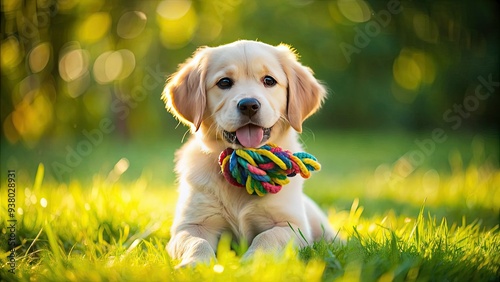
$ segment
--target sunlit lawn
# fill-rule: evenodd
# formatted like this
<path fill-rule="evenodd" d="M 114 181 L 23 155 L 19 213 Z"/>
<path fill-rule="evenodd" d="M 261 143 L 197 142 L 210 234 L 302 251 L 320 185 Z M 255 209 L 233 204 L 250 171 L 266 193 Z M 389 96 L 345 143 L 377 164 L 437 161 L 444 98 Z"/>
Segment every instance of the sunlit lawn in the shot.
<path fill-rule="evenodd" d="M 231 243 L 231 237 L 223 236 L 217 252 L 218 261 L 208 266 L 200 265 L 193 269 L 174 270 L 175 262 L 170 259 L 164 248 L 168 240 L 176 199 L 171 155 L 180 142 L 155 143 L 106 141 L 95 148 L 72 173 L 59 180 L 54 175 L 51 164 L 65 157 L 65 151 L 58 149 L 26 153 L 16 149 L 2 150 L 2 171 L 17 169 L 17 238 L 15 275 L 8 272 L 7 251 L 1 254 L 1 280 L 46 281 L 310 281 L 343 279 L 350 281 L 427 281 L 495 281 L 499 277 L 500 257 L 499 213 L 500 201 L 500 170 L 498 166 L 498 136 L 463 134 L 450 136 L 420 163 L 397 161 L 404 154 L 418 148 L 413 140 L 427 138 L 426 134 L 414 135 L 390 133 L 306 133 L 302 137 L 307 146 L 307 151 L 317 156 L 324 168 L 306 182 L 306 192 L 317 201 L 328 214 L 331 223 L 346 241 L 345 245 L 336 245 L 320 242 L 300 250 L 289 247 L 281 255 L 259 254 L 251 261 L 241 262 L 239 258 L 245 247 Z M 6 181 L 2 181 L 1 228 L 3 238 L 10 234 L 6 224 Z M 129 166 L 125 170 L 114 165 L 121 160 Z M 7 249 L 2 239 L 2 251 Z M 412 171 L 402 177 L 401 172 Z"/>

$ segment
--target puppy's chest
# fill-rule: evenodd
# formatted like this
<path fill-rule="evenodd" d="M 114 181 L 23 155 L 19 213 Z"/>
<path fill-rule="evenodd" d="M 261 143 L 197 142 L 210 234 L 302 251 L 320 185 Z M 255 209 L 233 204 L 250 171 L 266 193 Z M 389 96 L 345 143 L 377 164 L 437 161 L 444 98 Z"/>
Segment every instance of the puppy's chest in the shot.
<path fill-rule="evenodd" d="M 191 213 L 197 213 L 201 222 L 199 223 L 213 227 L 226 229 L 239 238 L 252 238 L 257 234 L 272 227 L 275 224 L 271 214 L 267 212 L 267 205 L 268 201 L 262 197 L 254 195 L 249 195 L 244 188 L 234 186 L 228 182 L 222 175 L 218 161 L 218 155 L 212 154 L 200 154 L 199 144 L 193 141 L 186 144 L 178 153 L 177 171 L 181 182 L 185 184 L 183 188 L 188 190 L 190 194 L 195 195 L 196 201 L 195 210 Z"/>
<path fill-rule="evenodd" d="M 220 216 L 226 221 L 227 226 L 234 235 L 239 238 L 253 239 L 257 234 L 274 226 L 275 222 L 271 214 L 258 196 L 250 195 L 241 195 L 241 193 L 246 191 L 234 191 L 234 190 L 222 196 L 226 198 L 220 201 Z M 243 189 L 241 188 L 232 186 L 230 187 L 224 187 L 230 189 Z"/>

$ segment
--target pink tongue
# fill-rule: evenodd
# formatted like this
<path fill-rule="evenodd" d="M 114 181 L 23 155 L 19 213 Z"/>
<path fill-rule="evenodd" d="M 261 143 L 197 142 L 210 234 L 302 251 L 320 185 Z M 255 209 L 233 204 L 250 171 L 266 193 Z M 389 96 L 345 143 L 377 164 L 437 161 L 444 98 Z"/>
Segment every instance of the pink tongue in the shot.
<path fill-rule="evenodd" d="M 263 129 L 261 127 L 253 125 L 249 124 L 251 125 L 247 125 L 240 128 L 236 131 L 236 135 L 241 145 L 245 147 L 252 148 L 257 148 L 258 145 L 262 142 L 264 133 Z"/>

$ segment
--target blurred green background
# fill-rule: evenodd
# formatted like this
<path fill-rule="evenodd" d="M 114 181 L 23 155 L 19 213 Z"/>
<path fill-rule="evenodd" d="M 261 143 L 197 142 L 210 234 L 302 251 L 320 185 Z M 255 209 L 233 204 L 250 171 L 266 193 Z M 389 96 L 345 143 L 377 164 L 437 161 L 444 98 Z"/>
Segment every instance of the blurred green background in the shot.
<path fill-rule="evenodd" d="M 1 80 L 2 168 L 23 167 L 32 178 L 40 161 L 46 163 L 46 174 L 67 182 L 75 177 L 86 179 L 95 173 L 132 169 L 131 180 L 144 172 L 144 166 L 150 166 L 156 180 L 173 182 L 172 165 L 173 151 L 180 146 L 186 130 L 164 110 L 160 95 L 166 79 L 200 45 L 214 46 L 240 39 L 258 40 L 271 44 L 288 43 L 298 50 L 303 64 L 310 66 L 330 90 L 329 98 L 320 113 L 307 120 L 303 139 L 312 152 L 316 147 L 329 148 L 335 151 L 319 151 L 339 174 L 357 168 L 373 170 L 383 163 L 395 164 L 401 156 L 416 150 L 421 154 L 409 155 L 414 167 L 420 156 L 442 168 L 448 167 L 449 151 L 440 151 L 440 144 L 446 141 L 446 148 L 456 148 L 467 160 L 473 158 L 471 143 L 484 142 L 486 156 L 498 165 L 499 87 L 499 6 L 498 1 L 374 1 L 352 0 L 324 1 L 300 0 L 263 1 L 223 0 L 190 1 L 176 0 L 159 1 L 45 0 L 38 1 L 3 0 L 1 7 Z"/>

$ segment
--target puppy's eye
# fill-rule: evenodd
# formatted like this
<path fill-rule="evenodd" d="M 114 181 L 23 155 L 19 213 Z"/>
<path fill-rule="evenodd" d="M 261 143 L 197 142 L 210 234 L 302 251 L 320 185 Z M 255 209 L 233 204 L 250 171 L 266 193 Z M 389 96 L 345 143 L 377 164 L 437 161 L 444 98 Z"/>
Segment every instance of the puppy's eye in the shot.
<path fill-rule="evenodd" d="M 263 82 L 266 87 L 273 87 L 277 82 L 273 77 L 269 76 L 265 76 L 263 79 Z"/>
<path fill-rule="evenodd" d="M 228 89 L 232 87 L 234 83 L 233 82 L 230 78 L 224 77 L 218 81 L 216 85 L 221 89 Z"/>

